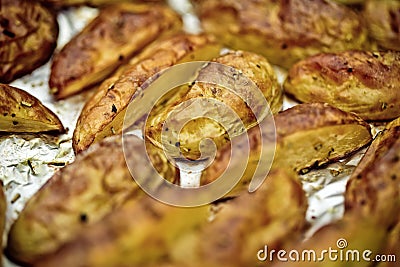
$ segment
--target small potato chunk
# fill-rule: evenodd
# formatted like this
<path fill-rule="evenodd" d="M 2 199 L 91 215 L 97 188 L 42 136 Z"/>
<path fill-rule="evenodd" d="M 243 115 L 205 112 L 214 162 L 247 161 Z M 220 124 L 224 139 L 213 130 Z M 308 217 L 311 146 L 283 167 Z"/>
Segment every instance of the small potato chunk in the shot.
<path fill-rule="evenodd" d="M 8 83 L 31 72 L 48 61 L 56 46 L 58 34 L 58 26 L 55 15 L 49 10 L 36 1 L 29 0 L 1 0 L 0 6 L 0 83 Z"/>
<path fill-rule="evenodd" d="M 220 41 L 230 48 L 256 52 L 264 56 L 273 64 L 288 68 L 298 61 L 309 56 L 322 52 L 332 52 L 353 49 L 369 49 L 371 45 L 367 38 L 367 28 L 359 15 L 350 8 L 332 1 L 318 0 L 311 1 L 307 0 L 293 0 L 289 1 L 279 0 L 196 0 L 196 11 L 206 32 L 214 34 Z"/>
<path fill-rule="evenodd" d="M 64 128 L 57 115 L 47 108 L 37 99 L 28 93 L 20 89 L 4 84 L 0 84 L 0 132 L 19 133 L 29 133 L 48 132 L 52 131 L 57 132 L 64 132 Z"/>
<path fill-rule="evenodd" d="M 313 102 L 325 102 L 330 104 L 345 111 L 354 112 L 362 118 L 369 121 L 384 120 L 388 120 L 396 118 L 400 116 L 400 52 L 375 52 L 350 51 L 336 54 L 320 54 L 301 61 L 292 67 L 284 84 L 284 88 L 285 92 L 302 102 L 312 103 Z"/>
<path fill-rule="evenodd" d="M 62 99 L 77 93 L 90 86 L 102 81 L 144 47 L 158 38 L 181 30 L 181 21 L 178 15 L 168 7 L 159 5 L 138 5 L 130 3 L 122 3 L 117 5 L 111 5 L 101 10 L 99 15 L 76 36 L 68 43 L 64 47 L 59 53 L 55 54 L 52 65 L 49 86 L 57 99 Z"/>
<path fill-rule="evenodd" d="M 123 126 L 123 122 L 127 107 L 135 93 L 147 80 L 159 72 L 179 63 L 198 60 L 209 60 L 218 55 L 221 47 L 212 37 L 205 35 L 198 35 L 180 34 L 175 36 L 160 40 L 151 45 L 141 53 L 145 56 L 138 55 L 141 60 L 129 66 L 123 71 L 121 75 L 112 77 L 101 84 L 94 95 L 90 98 L 83 109 L 76 126 L 73 137 L 73 147 L 75 152 L 78 153 L 88 148 L 91 144 L 99 141 L 109 136 L 121 133 Z"/>

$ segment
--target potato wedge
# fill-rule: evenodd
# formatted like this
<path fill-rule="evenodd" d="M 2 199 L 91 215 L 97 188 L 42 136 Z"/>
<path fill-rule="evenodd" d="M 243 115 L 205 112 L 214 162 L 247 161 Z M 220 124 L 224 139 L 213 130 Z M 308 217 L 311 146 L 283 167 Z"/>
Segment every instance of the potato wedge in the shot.
<path fill-rule="evenodd" d="M 59 266 L 68 267 L 91 266 L 96 267 L 127 266 L 146 266 L 167 258 L 169 252 L 175 245 L 177 239 L 188 232 L 196 230 L 202 225 L 206 223 L 209 211 L 209 206 L 203 206 L 195 208 L 182 208 L 166 205 L 146 195 L 142 195 L 131 200 L 122 207 L 95 224 L 82 230 L 75 239 L 63 245 L 58 251 L 40 258 L 33 266 L 54 266 L 57 261 Z"/>
<path fill-rule="evenodd" d="M 38 67 L 47 62 L 55 49 L 58 35 L 58 26 L 55 15 L 49 10 L 36 1 L 16 0 L 1 0 L 0 27 L 0 64 L 0 83 L 8 83 L 26 74 L 30 73 Z"/>
<path fill-rule="evenodd" d="M 64 46 L 62 50 L 54 56 L 50 74 L 49 86 L 57 99 L 62 99 L 77 93 L 86 88 L 102 81 L 144 47 L 158 38 L 181 30 L 181 21 L 178 15 L 167 6 L 157 5 L 140 5 L 129 3 L 121 3 L 103 8 L 98 16 L 68 43 Z"/>
<path fill-rule="evenodd" d="M 318 167 L 327 163 L 343 158 L 352 153 L 367 145 L 371 142 L 372 138 L 370 131 L 370 126 L 354 114 L 344 112 L 327 104 L 317 103 L 312 104 L 301 104 L 280 113 L 274 116 L 276 131 L 275 137 L 268 129 L 264 129 L 264 133 L 270 142 L 276 142 L 276 147 L 273 167 L 285 168 L 297 172 L 305 172 L 314 167 Z M 250 151 L 249 163 L 240 183 L 233 193 L 236 194 L 236 191 L 249 183 L 260 160 L 260 153 L 263 145 L 261 141 L 260 130 L 258 127 L 253 127 L 248 132 Z M 230 157 L 231 149 L 229 143 L 217 152 L 215 160 L 202 174 L 202 184 L 207 184 L 212 182 L 224 172 L 230 161 Z"/>
<path fill-rule="evenodd" d="M 233 51 L 211 60 L 222 65 L 208 65 L 199 71 L 196 81 L 183 88 L 184 92 L 180 91 L 178 97 L 171 101 L 172 97 L 167 95 L 161 99 L 154 109 L 154 115 L 150 114 L 146 127 L 146 137 L 160 148 L 164 147 L 161 141 L 162 130 L 167 119 L 180 104 L 196 99 L 213 99 L 229 107 L 238 116 L 245 127 L 249 128 L 258 123 L 249 103 L 257 103 L 259 106 L 253 107 L 255 112 L 260 112 L 264 103 L 260 101 L 254 91 L 259 90 L 267 101 L 272 113 L 277 113 L 281 108 L 283 100 L 282 91 L 272 68 L 265 58 L 251 52 Z M 200 142 L 206 138 L 211 138 L 218 148 L 230 141 L 227 131 L 220 123 L 224 121 L 239 135 L 241 131 L 241 124 L 237 123 L 235 118 L 229 115 L 229 111 L 222 107 L 213 109 L 213 106 L 205 106 L 202 111 L 203 118 L 190 118 L 179 133 L 179 146 L 184 156 L 191 159 L 200 158 Z M 248 99 L 243 99 L 239 96 L 222 85 L 227 83 L 232 89 L 241 90 Z M 215 84 L 201 82 L 211 77 L 215 80 L 223 81 Z M 250 80 L 255 84 L 246 84 Z M 165 102 L 169 100 L 171 103 Z"/>
<path fill-rule="evenodd" d="M 356 13 L 346 6 L 337 4 L 332 1 L 318 0 L 314 1 L 300 0 L 285 1 L 281 0 L 263 0 L 259 1 L 253 0 L 197 0 L 196 11 L 200 19 L 205 32 L 212 33 L 227 46 L 233 49 L 253 51 L 265 56 L 271 63 L 287 68 L 299 60 L 321 52 L 330 52 L 357 49 L 369 48 L 371 44 L 367 41 L 367 29 L 362 20 Z"/>
<path fill-rule="evenodd" d="M 223 206 L 216 216 L 215 220 L 205 227 L 200 238 L 200 256 L 197 262 L 204 261 L 203 266 L 256 266 L 260 263 L 257 258 L 257 252 L 267 244 L 270 248 L 279 250 L 282 244 L 290 240 L 295 240 L 299 238 L 303 229 L 306 224 L 305 215 L 307 208 L 307 200 L 301 184 L 296 174 L 291 172 L 287 172 L 280 169 L 275 169 L 270 173 L 261 187 L 253 193 L 245 193 Z"/>
<path fill-rule="evenodd" d="M 336 54 L 322 54 L 311 57 L 300 62 L 291 68 L 287 79 L 284 84 L 284 88 L 285 92 L 302 102 L 325 102 L 346 111 L 355 113 L 365 120 L 388 120 L 396 118 L 400 116 L 400 52 L 374 52 L 350 51 Z"/>
<path fill-rule="evenodd" d="M 390 231 L 387 243 L 384 247 L 382 254 L 386 256 L 386 262 L 382 262 L 378 264 L 377 263 L 377 267 L 396 267 L 400 258 L 400 249 L 399 251 L 400 243 L 400 216 L 397 221 L 397 223 L 395 227 Z M 395 258 L 392 257 L 394 256 Z"/>
<path fill-rule="evenodd" d="M 136 91 L 147 80 L 157 73 L 175 64 L 189 61 L 202 60 L 208 60 L 218 55 L 221 47 L 215 41 L 212 37 L 205 35 L 194 35 L 183 34 L 165 39 L 155 43 L 143 52 L 150 56 L 131 66 L 126 69 L 121 76 L 111 78 L 102 83 L 92 98 L 88 100 L 78 120 L 73 137 L 73 147 L 75 152 L 78 153 L 86 149 L 93 143 L 101 140 L 108 136 L 114 135 L 122 132 L 123 122 L 127 107 Z"/>
<path fill-rule="evenodd" d="M 58 132 L 64 132 L 64 128 L 57 115 L 47 108 L 36 98 L 23 90 L 4 84 L 0 84 L 0 113 L 1 117 L 0 124 L 0 132 L 5 132 L 16 133 L 23 132 L 30 133 L 47 132 L 51 131 Z"/>
<path fill-rule="evenodd" d="M 14 261 L 25 264 L 30 264 L 44 255 L 53 252 L 64 243 L 75 238 L 84 227 L 90 227 L 110 213 L 122 206 L 130 199 L 135 198 L 142 193 L 133 179 L 127 167 L 121 143 L 121 136 L 115 136 L 103 141 L 89 151 L 78 156 L 74 163 L 65 167 L 58 172 L 30 199 L 9 232 L 6 254 Z M 175 178 L 175 168 L 167 163 L 162 154 L 154 146 L 152 150 L 148 150 L 153 163 L 162 175 L 173 182 Z M 135 153 L 135 147 L 126 147 L 131 153 Z"/>
<path fill-rule="evenodd" d="M 304 224 L 304 215 L 307 207 L 305 195 L 298 180 L 282 171 L 277 171 L 269 177 L 263 187 L 253 194 L 248 193 L 224 205 L 222 209 L 217 215 L 217 219 L 209 225 L 207 221 L 209 205 L 196 208 L 178 208 L 166 205 L 156 201 L 147 196 L 139 197 L 85 231 L 73 241 L 66 244 L 55 253 L 42 258 L 33 266 L 53 266 L 56 262 L 63 266 L 108 266 L 157 266 L 168 263 L 179 263 L 179 266 L 186 266 L 185 261 L 200 266 L 220 266 L 220 260 L 214 257 L 231 256 L 221 260 L 226 264 L 239 260 L 235 263 L 254 261 L 253 249 L 257 249 L 265 236 L 279 247 L 279 241 L 297 235 Z M 276 209 L 277 201 L 288 209 Z M 229 246 L 224 247 L 219 246 L 219 242 L 228 242 Z M 229 238 L 237 236 L 241 238 L 236 241 Z M 249 246 L 250 250 L 241 250 L 239 248 Z M 286 200 L 282 204 L 282 197 Z M 232 229 L 233 235 L 229 234 Z"/>
<path fill-rule="evenodd" d="M 395 214 L 399 212 L 400 202 L 400 181 L 399 177 L 400 169 L 400 117 L 388 125 L 384 132 L 379 134 L 373 142 L 362 159 L 360 163 L 348 181 L 347 188 L 345 195 L 345 202 L 346 212 L 358 212 L 371 219 L 379 221 L 382 226 L 387 228 L 393 225 L 396 219 Z M 379 216 L 373 216 L 373 214 L 379 214 Z"/>
<path fill-rule="evenodd" d="M 366 19 L 366 22 L 369 29 L 369 33 L 371 37 L 377 41 L 378 45 L 384 48 L 400 51 L 400 1 L 396 0 L 368 0 L 365 4 L 363 14 Z"/>

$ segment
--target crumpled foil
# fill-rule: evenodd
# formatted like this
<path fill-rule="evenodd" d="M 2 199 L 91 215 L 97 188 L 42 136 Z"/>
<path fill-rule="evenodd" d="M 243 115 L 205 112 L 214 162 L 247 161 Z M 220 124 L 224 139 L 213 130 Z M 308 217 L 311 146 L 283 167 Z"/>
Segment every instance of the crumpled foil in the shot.
<path fill-rule="evenodd" d="M 56 171 L 74 160 L 74 154 L 72 148 L 72 136 L 75 125 L 88 93 L 84 93 L 61 101 L 56 102 L 49 93 L 48 80 L 50 72 L 50 61 L 32 73 L 10 84 L 27 91 L 39 99 L 45 105 L 57 114 L 64 125 L 68 130 L 66 134 L 59 136 L 51 136 L 43 134 L 31 135 L 27 134 L 19 135 L 0 135 L 0 179 L 4 183 L 8 205 L 5 237 L 11 223 L 15 220 L 27 201 Z M 317 230 L 324 225 L 343 216 L 344 209 L 343 205 L 344 199 L 343 195 L 348 178 L 364 154 L 365 149 L 348 158 L 330 165 L 322 169 L 314 170 L 299 176 L 309 200 L 309 206 L 306 217 L 310 225 L 305 237 L 309 237 Z M 57 51 L 61 48 L 93 18 L 98 12 L 96 8 L 80 7 L 66 10 L 59 13 L 58 20 L 60 30 Z M 193 14 L 192 8 L 187 0 L 170 0 L 169 3 L 176 11 L 182 15 L 186 31 L 197 34 L 200 30 L 199 21 Z M 285 71 L 275 66 L 279 82 L 283 83 L 286 75 Z M 285 98 L 283 110 L 298 104 L 292 100 Z M 11 263 L 3 256 L 4 266 L 17 266 Z"/>

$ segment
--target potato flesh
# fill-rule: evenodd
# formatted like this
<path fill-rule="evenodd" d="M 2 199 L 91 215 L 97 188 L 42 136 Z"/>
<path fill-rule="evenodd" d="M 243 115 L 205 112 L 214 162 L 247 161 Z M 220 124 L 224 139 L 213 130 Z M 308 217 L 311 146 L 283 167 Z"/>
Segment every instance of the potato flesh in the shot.
<path fill-rule="evenodd" d="M 322 127 L 317 129 L 313 129 L 306 131 L 301 131 L 282 138 L 282 140 L 278 141 L 277 150 L 277 160 L 276 164 L 280 166 L 280 164 L 286 165 L 298 172 L 307 168 L 320 166 L 332 160 L 354 152 L 359 149 L 365 146 L 370 142 L 371 138 L 369 130 L 363 126 L 359 125 L 338 125 L 336 126 Z"/>

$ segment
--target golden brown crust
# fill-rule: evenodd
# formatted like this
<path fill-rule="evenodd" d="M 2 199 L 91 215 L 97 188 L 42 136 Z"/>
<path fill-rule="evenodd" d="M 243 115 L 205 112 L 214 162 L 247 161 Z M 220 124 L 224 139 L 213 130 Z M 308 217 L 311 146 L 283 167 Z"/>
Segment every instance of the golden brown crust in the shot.
<path fill-rule="evenodd" d="M 283 98 L 282 91 L 278 83 L 273 69 L 265 58 L 254 53 L 241 51 L 232 51 L 211 61 L 219 64 L 210 64 L 200 70 L 195 82 L 182 89 L 175 101 L 164 104 L 166 99 L 173 99 L 169 95 L 159 101 L 161 107 L 156 106 L 154 116 L 150 116 L 147 121 L 146 136 L 156 145 L 162 148 L 161 139 L 161 132 L 166 120 L 178 105 L 196 99 L 213 99 L 230 108 L 238 116 L 245 127 L 249 128 L 258 123 L 253 111 L 261 117 L 267 115 L 260 110 L 266 109 L 262 101 L 266 101 L 270 105 L 272 113 L 276 113 L 281 109 Z M 218 148 L 226 143 L 229 138 L 225 129 L 219 124 L 204 118 L 198 118 L 189 121 L 179 132 L 179 140 L 180 148 L 186 157 L 196 159 L 201 155 L 199 144 L 204 138 L 212 138 Z M 229 116 L 224 108 L 214 109 L 210 106 L 203 109 L 204 116 L 208 118 L 212 117 L 218 122 L 225 121 L 236 134 L 232 133 L 231 137 L 239 134 L 242 130 L 234 117 Z M 229 90 L 223 86 L 228 86 L 233 90 L 240 90 L 244 98 Z M 262 93 L 261 100 L 257 98 L 258 89 Z M 254 82 L 247 85 L 248 79 Z M 248 106 L 252 103 L 254 111 Z"/>
<path fill-rule="evenodd" d="M 205 31 L 216 35 L 218 39 L 230 48 L 248 50 L 262 54 L 272 63 L 288 68 L 297 61 L 320 52 L 328 52 L 367 48 L 371 45 L 367 41 L 367 30 L 361 18 L 348 7 L 330 1 L 318 0 L 314 1 L 300 0 L 281 1 L 265 0 L 250 0 L 246 1 L 228 0 L 197 0 L 196 9 Z"/>
<path fill-rule="evenodd" d="M 78 120 L 73 138 L 73 147 L 75 152 L 78 153 L 89 147 L 92 143 L 100 140 L 107 136 L 113 135 L 122 131 L 122 121 L 127 107 L 130 102 L 132 97 L 139 87 L 147 80 L 157 73 L 175 64 L 190 60 L 205 60 L 216 56 L 219 52 L 219 46 L 210 36 L 202 35 L 193 35 L 181 34 L 155 43 L 148 49 L 152 49 L 143 52 L 151 55 L 125 69 L 122 75 L 118 77 L 113 77 L 103 83 L 92 98 L 88 100 Z M 112 124 L 115 119 L 120 119 L 113 126 Z"/>
<path fill-rule="evenodd" d="M 8 256 L 18 262 L 30 264 L 45 254 L 51 253 L 64 243 L 76 237 L 83 227 L 89 227 L 99 221 L 108 214 L 120 207 L 128 200 L 136 197 L 141 192 L 131 176 L 126 164 L 121 142 L 121 136 L 116 136 L 105 140 L 89 151 L 80 154 L 74 162 L 55 174 L 29 201 L 17 220 L 12 226 L 9 235 L 7 249 Z M 169 165 L 159 152 L 153 146 L 153 150 L 148 150 L 152 160 L 165 177 L 175 178 L 175 169 Z M 127 146 L 127 153 L 135 153 L 136 148 Z"/>
<path fill-rule="evenodd" d="M 263 134 L 266 134 L 268 142 L 276 142 L 276 148 L 274 161 L 273 165 L 278 167 L 285 168 L 298 172 L 308 170 L 345 157 L 370 143 L 372 139 L 369 125 L 353 114 L 344 112 L 338 109 L 325 104 L 317 103 L 313 104 L 301 104 L 280 113 L 274 116 L 276 135 L 269 129 L 263 129 Z M 259 127 L 254 127 L 247 131 L 249 140 L 250 152 L 249 163 L 240 183 L 235 190 L 230 193 L 236 194 L 238 189 L 242 188 L 248 184 L 253 175 L 258 163 L 260 162 L 260 154 L 262 146 L 260 131 Z M 205 170 L 202 175 L 202 184 L 206 184 L 215 180 L 223 173 L 230 162 L 231 150 L 230 143 L 219 149 L 212 165 Z"/>
<path fill-rule="evenodd" d="M 367 25 L 369 29 L 370 36 L 376 40 L 380 46 L 385 48 L 400 51 L 400 1 L 396 0 L 368 0 L 365 4 L 363 14 L 365 16 Z"/>
<path fill-rule="evenodd" d="M 57 99 L 61 99 L 77 93 L 90 86 L 102 81 L 120 66 L 128 60 L 145 46 L 164 35 L 170 34 L 181 30 L 181 21 L 177 14 L 168 7 L 160 5 L 140 5 L 129 3 L 120 3 L 103 8 L 98 16 L 68 43 L 64 46 L 62 50 L 54 56 L 49 83 L 51 90 Z"/>
<path fill-rule="evenodd" d="M 159 266 L 164 264 L 174 266 L 221 266 L 219 260 L 215 255 L 222 257 L 230 256 L 229 261 L 238 260 L 233 266 L 245 262 L 253 262 L 257 259 L 252 252 L 267 241 L 271 241 L 272 245 L 279 247 L 279 241 L 298 236 L 305 223 L 305 214 L 307 206 L 306 198 L 299 181 L 291 174 L 278 170 L 271 173 L 263 186 L 259 190 L 252 194 L 247 193 L 223 205 L 222 210 L 217 213 L 215 222 L 206 222 L 209 206 L 194 208 L 178 208 L 166 205 L 156 201 L 145 195 L 128 203 L 121 209 L 108 216 L 102 221 L 82 232 L 75 240 L 64 245 L 56 253 L 47 255 L 39 260 L 34 266 L 52 266 L 56 263 L 63 266 Z M 218 242 L 230 242 L 234 242 L 225 247 L 219 246 Z M 240 237 L 236 240 L 226 239 L 220 237 Z M 277 205 L 286 208 L 276 209 Z"/>
<path fill-rule="evenodd" d="M 399 176 L 400 170 L 400 118 L 390 123 L 384 132 L 377 136 L 356 169 L 348 182 L 345 197 L 345 202 L 346 212 L 358 212 L 362 214 L 366 217 L 372 217 L 380 222 L 383 227 L 387 227 L 391 226 L 396 218 L 395 214 L 398 212 L 400 205 L 400 180 Z M 374 214 L 379 214 L 379 216 L 374 216 Z"/>
<path fill-rule="evenodd" d="M 37 99 L 28 93 L 20 89 L 4 84 L 0 84 L 0 114 L 1 118 L 0 123 L 0 132 L 27 132 L 31 133 L 55 131 L 56 132 L 64 132 L 64 128 L 57 115 L 47 108 Z"/>
<path fill-rule="evenodd" d="M 368 120 L 388 120 L 400 116 L 400 52 L 374 52 L 350 51 L 336 54 L 320 54 L 301 61 L 292 67 L 284 84 L 285 92 L 293 96 L 300 101 L 305 102 L 325 102 L 349 112 L 353 112 L 357 114 L 361 117 Z"/>
<path fill-rule="evenodd" d="M 123 207 L 110 214 L 101 221 L 81 231 L 74 240 L 65 244 L 56 252 L 40 258 L 33 266 L 50 266 L 59 265 L 65 267 L 88 266 L 99 267 L 122 266 L 146 266 L 168 259 L 169 255 L 180 238 L 191 232 L 195 231 L 207 222 L 208 211 L 209 207 L 205 206 L 194 208 L 183 208 L 166 205 L 145 194 L 130 201 Z"/>
<path fill-rule="evenodd" d="M 300 181 L 295 173 L 285 171 L 281 169 L 273 169 L 259 189 L 253 193 L 243 193 L 237 198 L 227 203 L 222 205 L 221 209 L 217 214 L 215 220 L 205 227 L 200 238 L 200 256 L 198 261 L 203 261 L 203 266 L 256 266 L 259 262 L 257 258 L 257 252 L 267 244 L 270 249 L 280 249 L 283 243 L 300 238 L 301 232 L 306 224 L 305 215 L 307 208 L 307 199 L 301 185 Z"/>
<path fill-rule="evenodd" d="M 0 83 L 7 83 L 13 80 L 31 72 L 38 67 L 47 62 L 56 46 L 58 31 L 58 26 L 55 15 L 39 3 L 34 1 L 16 0 L 3 0 L 1 3 L 0 26 Z"/>

